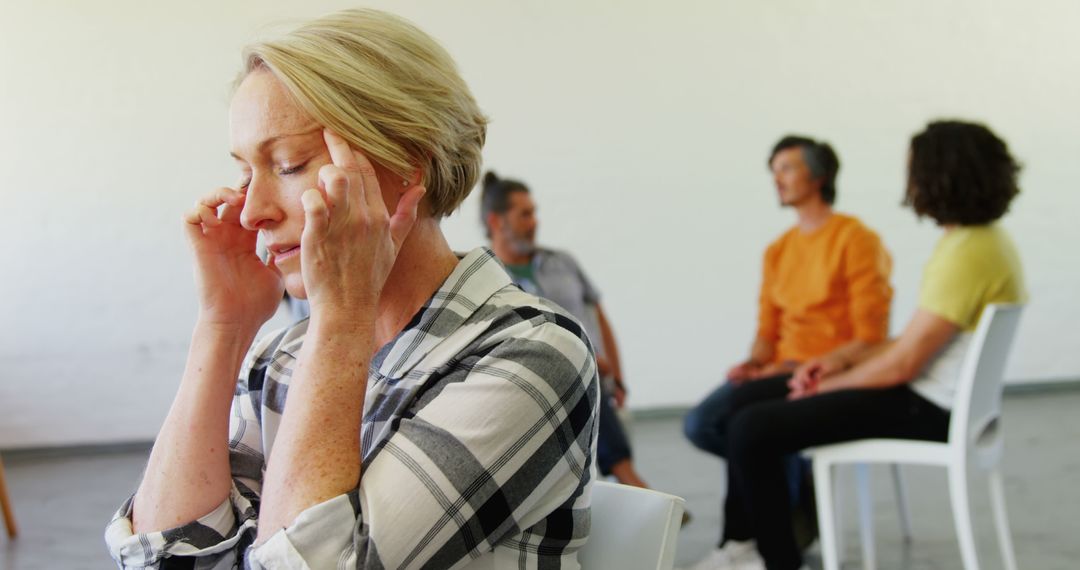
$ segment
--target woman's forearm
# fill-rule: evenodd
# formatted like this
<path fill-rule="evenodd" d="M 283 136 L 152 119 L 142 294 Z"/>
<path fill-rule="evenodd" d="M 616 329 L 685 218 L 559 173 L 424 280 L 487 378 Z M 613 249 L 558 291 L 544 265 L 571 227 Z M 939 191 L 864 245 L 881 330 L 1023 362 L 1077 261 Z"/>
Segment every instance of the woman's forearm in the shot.
<path fill-rule="evenodd" d="M 228 441 L 229 410 L 243 356 L 255 337 L 255 331 L 243 331 L 201 323 L 196 325 L 180 387 L 154 445 L 144 477 L 135 496 L 132 519 L 135 532 L 144 533 L 169 529 L 195 520 L 216 508 L 227 498 L 231 488 Z"/>
<path fill-rule="evenodd" d="M 913 375 L 903 363 L 893 345 L 884 343 L 868 351 L 873 357 L 864 359 L 861 363 L 845 372 L 826 378 L 822 383 L 818 391 L 823 392 L 845 389 L 871 388 L 886 388 L 905 383 L 911 380 Z"/>
<path fill-rule="evenodd" d="M 360 428 L 370 360 L 373 352 L 374 324 L 320 322 L 317 315 L 312 318 L 295 373 L 290 382 L 289 394 L 282 420 L 268 464 L 263 491 L 257 543 L 261 543 L 293 521 L 303 510 L 356 488 L 360 479 Z"/>
<path fill-rule="evenodd" d="M 896 341 L 892 339 L 887 339 L 881 342 L 872 344 L 861 341 L 853 341 L 850 345 L 852 346 L 846 356 L 851 366 L 855 366 L 871 359 L 887 351 Z"/>

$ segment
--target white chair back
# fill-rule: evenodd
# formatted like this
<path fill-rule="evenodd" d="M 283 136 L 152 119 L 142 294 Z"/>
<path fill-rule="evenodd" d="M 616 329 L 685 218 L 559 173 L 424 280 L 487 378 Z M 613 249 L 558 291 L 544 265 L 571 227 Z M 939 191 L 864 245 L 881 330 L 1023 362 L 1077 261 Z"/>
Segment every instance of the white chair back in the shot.
<path fill-rule="evenodd" d="M 577 554 L 582 570 L 670 570 L 673 566 L 677 542 L 676 536 L 680 527 L 685 499 L 656 491 L 596 480 L 592 485 L 591 508 L 591 530 L 586 544 Z M 490 551 L 462 566 L 462 570 L 507 570 L 518 567 L 515 560 L 511 563 L 497 561 Z"/>
<path fill-rule="evenodd" d="M 1002 432 L 1000 428 L 1001 406 L 1005 368 L 1022 310 L 1022 305 L 991 304 L 985 307 L 976 330 L 973 334 L 960 375 L 950 423 L 949 443 L 959 451 L 966 450 L 968 457 L 985 469 L 998 463 L 1002 452 Z"/>
<path fill-rule="evenodd" d="M 593 484 L 592 501 L 592 521 L 589 540 L 579 554 L 579 560 L 584 570 L 618 569 L 623 570 L 669 570 L 673 566 L 677 542 L 676 536 L 680 527 L 685 501 L 679 497 L 656 491 L 601 481 Z"/>

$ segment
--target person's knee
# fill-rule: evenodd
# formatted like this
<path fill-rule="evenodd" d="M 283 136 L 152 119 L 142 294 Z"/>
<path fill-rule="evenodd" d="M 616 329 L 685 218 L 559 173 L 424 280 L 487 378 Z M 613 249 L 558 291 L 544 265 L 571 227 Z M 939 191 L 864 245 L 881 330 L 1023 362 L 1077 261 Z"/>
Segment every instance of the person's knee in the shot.
<path fill-rule="evenodd" d="M 752 407 L 736 413 L 729 422 L 727 444 L 729 458 L 733 461 L 743 461 L 762 451 L 763 436 L 768 432 L 769 421 L 767 415 Z"/>
<path fill-rule="evenodd" d="M 701 414 L 700 406 L 692 409 L 687 413 L 683 420 L 683 433 L 686 438 L 697 447 L 701 447 L 700 441 L 703 436 L 703 425 Z"/>
<path fill-rule="evenodd" d="M 730 414 L 730 397 L 732 392 L 731 385 L 725 384 L 712 393 L 703 401 L 688 412 L 683 421 L 683 432 L 685 436 L 695 447 L 708 452 L 722 456 L 726 456 L 726 427 Z"/>
<path fill-rule="evenodd" d="M 698 449 L 723 456 L 725 452 L 725 440 L 722 427 L 714 418 L 705 416 L 699 408 L 695 408 L 686 415 L 683 422 L 683 432 L 686 438 Z"/>

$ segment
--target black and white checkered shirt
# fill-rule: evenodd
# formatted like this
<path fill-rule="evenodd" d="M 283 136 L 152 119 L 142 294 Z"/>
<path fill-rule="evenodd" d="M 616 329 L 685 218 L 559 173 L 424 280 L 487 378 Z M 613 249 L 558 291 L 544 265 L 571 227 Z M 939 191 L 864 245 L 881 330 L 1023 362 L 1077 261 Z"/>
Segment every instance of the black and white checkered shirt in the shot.
<path fill-rule="evenodd" d="M 402 332 L 372 357 L 362 427 L 362 477 L 358 489 L 311 507 L 258 548 L 251 548 L 257 529 L 262 481 L 307 326 L 306 320 L 257 342 L 244 363 L 232 407 L 230 446 L 233 486 L 229 500 L 195 522 L 160 533 L 132 534 L 130 498 L 109 524 L 105 537 L 112 555 L 122 568 L 390 568 L 578 568 L 577 552 L 587 539 L 597 426 L 598 383 L 590 342 L 578 323 L 560 309 L 515 287 L 489 250 L 477 249 L 464 256 L 450 277 Z"/>

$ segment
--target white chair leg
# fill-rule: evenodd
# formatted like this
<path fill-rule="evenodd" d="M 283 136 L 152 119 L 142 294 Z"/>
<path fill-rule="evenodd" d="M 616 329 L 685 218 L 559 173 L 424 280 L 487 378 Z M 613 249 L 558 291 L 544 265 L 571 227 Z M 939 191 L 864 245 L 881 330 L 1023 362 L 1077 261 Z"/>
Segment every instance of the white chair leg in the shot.
<path fill-rule="evenodd" d="M 870 476 L 870 466 L 866 464 L 857 464 L 855 468 L 856 474 L 857 501 L 859 514 L 859 526 L 863 565 L 864 570 L 876 570 L 876 557 L 874 539 L 873 509 Z"/>
<path fill-rule="evenodd" d="M 975 545 L 966 471 L 963 466 L 949 466 L 948 471 L 950 494 L 957 536 L 961 552 L 964 570 L 979 570 L 978 561 Z"/>
<path fill-rule="evenodd" d="M 1004 490 L 1003 478 L 999 469 L 995 468 L 990 472 L 989 479 L 991 499 L 997 533 L 1003 559 L 1003 564 L 1006 570 L 1017 570 L 1017 564 L 1008 522 Z"/>
<path fill-rule="evenodd" d="M 832 482 L 831 488 L 833 493 L 833 515 L 832 519 L 834 522 L 835 551 L 838 565 L 843 566 L 844 561 L 846 554 L 846 547 L 844 517 L 846 512 L 846 496 L 843 483 L 844 469 L 842 465 L 833 465 L 830 471 Z"/>
<path fill-rule="evenodd" d="M 840 570 L 839 553 L 837 549 L 837 533 L 843 529 L 836 526 L 838 519 L 834 510 L 834 476 L 837 470 L 825 462 L 816 460 L 812 462 L 813 467 L 815 491 L 818 514 L 819 539 L 823 565 L 824 570 Z"/>
<path fill-rule="evenodd" d="M 902 478 L 899 464 L 893 463 L 891 467 L 897 506 L 899 515 L 903 540 L 906 544 L 911 543 L 912 539 L 910 516 L 906 499 L 906 492 L 904 483 Z"/>

